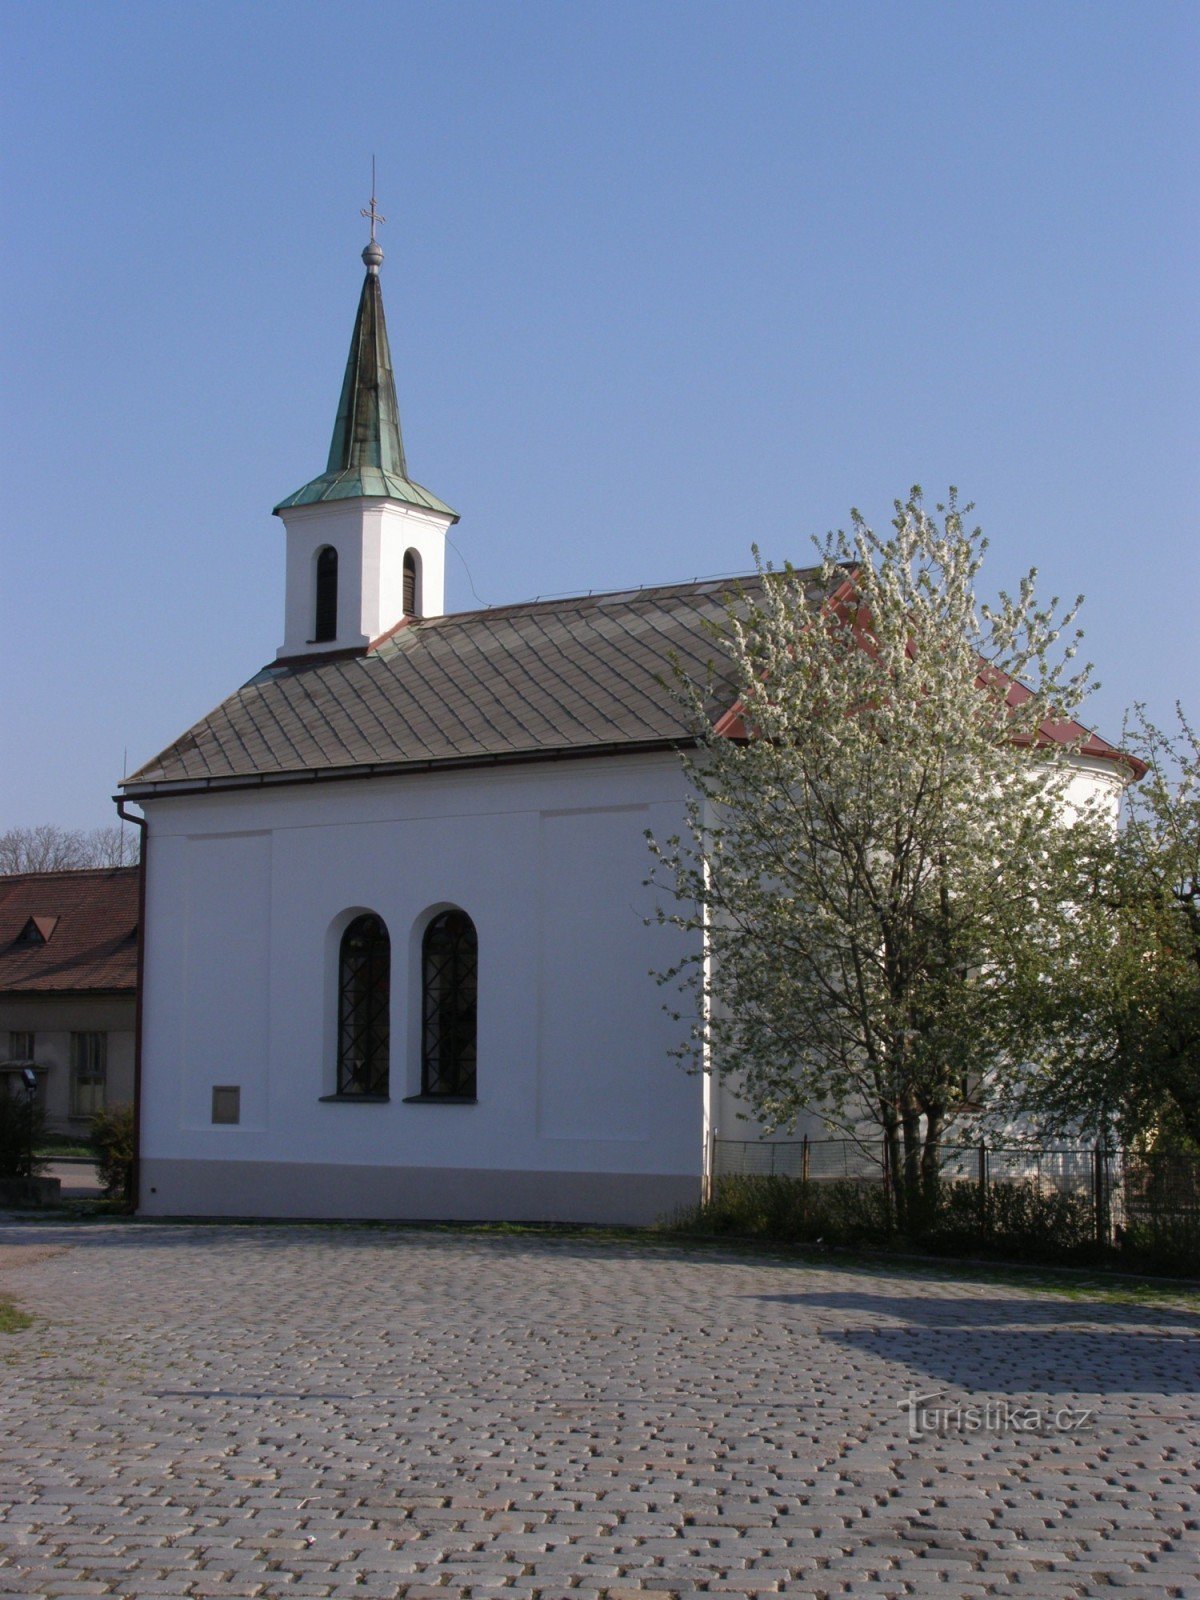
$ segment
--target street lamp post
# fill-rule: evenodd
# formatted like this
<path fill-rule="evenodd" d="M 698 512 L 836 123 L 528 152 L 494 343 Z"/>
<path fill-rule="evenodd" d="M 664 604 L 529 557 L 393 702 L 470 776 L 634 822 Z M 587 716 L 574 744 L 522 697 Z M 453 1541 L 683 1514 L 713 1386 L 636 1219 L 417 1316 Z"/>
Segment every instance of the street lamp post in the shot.
<path fill-rule="evenodd" d="M 34 1168 L 34 1106 L 37 1087 L 37 1075 L 34 1067 L 24 1067 L 21 1074 L 26 1096 L 26 1130 L 27 1134 L 26 1169 L 26 1176 L 32 1180 Z"/>

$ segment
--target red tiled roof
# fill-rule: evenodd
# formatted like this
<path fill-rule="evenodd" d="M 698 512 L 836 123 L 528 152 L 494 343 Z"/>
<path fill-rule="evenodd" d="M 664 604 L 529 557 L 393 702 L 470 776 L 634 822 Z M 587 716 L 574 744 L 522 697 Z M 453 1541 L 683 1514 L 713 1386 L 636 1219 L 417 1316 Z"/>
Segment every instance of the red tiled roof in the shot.
<path fill-rule="evenodd" d="M 1037 732 L 1038 746 L 1056 744 L 1072 748 L 1081 756 L 1109 762 L 1124 769 L 1135 781 L 1141 779 L 1148 769 L 1144 761 L 1112 744 L 1092 730 L 1073 720 L 1049 718 L 1042 722 Z M 1005 703 L 1013 709 L 1024 704 L 1033 696 L 1029 688 L 981 660 L 976 685 L 1003 691 Z M 739 697 L 714 723 L 717 735 L 738 739 L 750 738 L 750 725 L 747 721 L 745 702 Z M 827 598 L 826 605 L 844 617 L 847 613 L 847 605 L 857 593 L 852 575 Z M 861 622 L 863 613 L 859 610 L 855 630 L 861 644 L 874 655 L 875 647 Z M 1013 744 L 1027 746 L 1033 741 L 1028 733 L 1019 733 L 1013 736 Z M 910 641 L 907 652 L 911 659 L 914 648 Z"/>
<path fill-rule="evenodd" d="M 1111 762 L 1124 766 L 1135 780 L 1140 780 L 1148 770 L 1146 763 L 1137 757 L 1121 750 L 1093 731 L 1072 720 L 1047 720 L 1041 724 L 1039 731 L 1041 741 L 1047 744 L 1054 743 L 1073 746 L 1083 756 Z M 1014 706 L 1025 703 L 1031 696 L 1031 692 L 1025 685 L 1009 681 L 1005 701 Z"/>
<path fill-rule="evenodd" d="M 135 991 L 137 963 L 138 867 L 119 867 L 0 876 L 0 993 L 98 991 Z M 26 942 L 20 937 L 32 921 L 44 938 Z"/>

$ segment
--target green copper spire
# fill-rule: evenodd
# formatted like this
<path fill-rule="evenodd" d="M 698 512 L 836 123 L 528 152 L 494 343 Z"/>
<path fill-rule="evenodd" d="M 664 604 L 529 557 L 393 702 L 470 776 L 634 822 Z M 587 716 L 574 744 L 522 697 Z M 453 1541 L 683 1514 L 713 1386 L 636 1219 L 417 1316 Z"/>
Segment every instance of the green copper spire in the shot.
<path fill-rule="evenodd" d="M 325 473 L 280 502 L 275 511 L 326 501 L 364 497 L 387 498 L 457 516 L 448 505 L 408 478 L 379 277 L 383 253 L 373 234 L 378 217 L 371 199 L 371 240 L 362 253 L 367 270 L 362 289 Z"/>
<path fill-rule="evenodd" d="M 405 480 L 407 473 L 378 270 L 371 265 L 363 283 L 326 470 L 332 473 L 353 469 L 376 468 Z"/>

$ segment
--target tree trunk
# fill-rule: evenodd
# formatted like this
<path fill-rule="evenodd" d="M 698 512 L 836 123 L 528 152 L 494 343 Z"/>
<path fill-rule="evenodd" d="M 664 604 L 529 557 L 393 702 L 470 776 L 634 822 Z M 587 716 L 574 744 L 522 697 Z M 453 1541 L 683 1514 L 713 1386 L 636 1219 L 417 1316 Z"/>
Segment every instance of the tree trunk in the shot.
<path fill-rule="evenodd" d="M 933 1221 L 937 1211 L 941 1188 L 940 1169 L 940 1144 L 945 1121 L 944 1108 L 932 1105 L 926 1112 L 926 1131 L 921 1154 L 921 1184 L 922 1208 L 927 1224 Z"/>
<path fill-rule="evenodd" d="M 922 1223 L 921 1162 L 921 1119 L 919 1110 L 910 1103 L 903 1108 L 902 1119 L 904 1154 L 903 1185 L 904 1190 L 906 1231 L 919 1231 Z"/>
<path fill-rule="evenodd" d="M 903 1178 L 903 1161 L 899 1121 L 890 1105 L 884 1104 L 881 1108 L 881 1121 L 884 1128 L 888 1170 L 885 1176 L 888 1189 L 893 1223 L 903 1232 L 906 1217 Z"/>

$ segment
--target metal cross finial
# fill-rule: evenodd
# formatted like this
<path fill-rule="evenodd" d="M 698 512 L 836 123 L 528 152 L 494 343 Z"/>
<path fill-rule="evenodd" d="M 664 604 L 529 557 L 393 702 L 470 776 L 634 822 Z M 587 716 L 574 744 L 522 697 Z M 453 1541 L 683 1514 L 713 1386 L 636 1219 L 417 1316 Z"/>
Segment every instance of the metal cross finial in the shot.
<path fill-rule="evenodd" d="M 385 222 L 386 218 L 377 211 L 376 207 L 375 186 L 375 157 L 372 156 L 372 192 L 369 209 L 362 209 L 360 215 L 370 220 L 371 232 L 371 242 L 374 243 L 376 239 L 376 224 Z"/>

